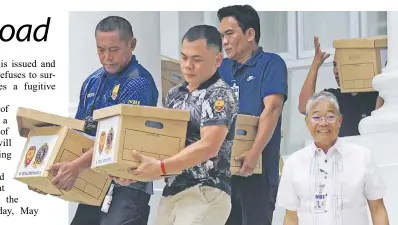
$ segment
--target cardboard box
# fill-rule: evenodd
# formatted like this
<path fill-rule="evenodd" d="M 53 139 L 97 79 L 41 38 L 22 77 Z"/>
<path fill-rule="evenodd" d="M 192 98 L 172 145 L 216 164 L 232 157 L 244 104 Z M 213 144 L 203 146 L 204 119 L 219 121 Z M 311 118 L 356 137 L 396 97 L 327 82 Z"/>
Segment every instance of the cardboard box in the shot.
<path fill-rule="evenodd" d="M 80 120 L 77 120 L 73 118 L 60 116 L 49 113 L 43 112 L 37 110 L 21 107 L 17 108 L 17 120 L 19 135 L 22 137 L 27 137 L 30 129 L 37 127 L 60 126 L 67 126 L 70 128 L 82 131 L 84 130 L 84 121 Z"/>
<path fill-rule="evenodd" d="M 45 119 L 45 123 L 40 121 L 42 117 L 49 114 L 40 112 L 36 110 L 23 109 L 18 111 L 17 118 L 23 122 L 20 124 L 30 126 L 34 123 L 24 123 L 24 121 L 37 121 L 33 124 L 43 124 L 47 123 L 55 126 L 35 127 L 29 129 L 29 133 L 15 174 L 14 179 L 36 188 L 42 191 L 68 201 L 91 205 L 100 206 L 107 192 L 111 182 L 107 175 L 96 172 L 89 168 L 80 173 L 73 188 L 68 192 L 60 190 L 51 184 L 51 180 L 54 176 L 50 171 L 46 171 L 47 167 L 56 163 L 61 162 L 71 161 L 82 155 L 85 148 L 87 150 L 94 145 L 94 140 L 90 139 L 87 135 L 67 126 L 69 124 L 58 116 L 53 115 Z M 70 126 L 75 126 L 81 121 L 73 121 L 74 119 L 70 118 L 72 122 Z M 64 126 L 57 125 L 57 121 L 61 121 Z M 21 126 L 22 130 L 27 128 Z M 28 118 L 23 116 L 28 114 Z"/>
<path fill-rule="evenodd" d="M 139 165 L 139 161 L 132 155 L 132 151 L 136 150 L 145 155 L 161 159 L 165 159 L 176 154 L 181 150 L 185 148 L 186 135 L 188 122 L 190 119 L 190 111 L 170 109 L 157 107 L 129 105 L 122 104 L 93 111 L 93 119 L 98 121 L 97 133 L 94 148 L 92 167 L 110 175 L 127 179 L 132 179 L 140 181 L 147 181 L 149 180 L 137 178 L 127 171 L 130 168 L 135 168 Z"/>
<path fill-rule="evenodd" d="M 162 103 L 164 104 L 168 91 L 175 86 L 185 81 L 181 71 L 180 62 L 174 59 L 165 56 L 161 56 L 161 69 L 162 89 Z"/>
<path fill-rule="evenodd" d="M 235 157 L 242 155 L 246 155 L 251 148 L 254 142 L 257 132 L 259 120 L 259 117 L 238 114 L 236 122 L 235 132 L 235 136 L 233 145 L 232 149 L 231 172 L 233 175 L 237 173 L 241 167 L 240 163 L 234 160 Z M 262 159 L 260 156 L 257 166 L 253 172 L 253 174 L 262 174 Z"/>
<path fill-rule="evenodd" d="M 372 84 L 372 79 L 377 75 L 381 73 L 387 62 L 387 36 L 379 36 L 360 39 L 346 39 L 336 40 L 332 43 L 335 49 L 335 55 L 339 72 L 340 80 L 340 88 L 342 93 L 353 92 L 367 92 L 374 91 Z"/>

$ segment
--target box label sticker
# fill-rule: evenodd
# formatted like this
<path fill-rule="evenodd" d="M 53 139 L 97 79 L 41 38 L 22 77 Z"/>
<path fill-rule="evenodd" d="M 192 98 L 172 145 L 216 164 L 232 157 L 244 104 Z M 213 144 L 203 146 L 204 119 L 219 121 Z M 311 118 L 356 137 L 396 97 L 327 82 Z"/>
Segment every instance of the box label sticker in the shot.
<path fill-rule="evenodd" d="M 116 148 L 115 138 L 117 134 L 117 130 L 119 122 L 119 117 L 112 117 L 99 121 L 98 126 L 98 135 L 96 139 L 95 146 L 95 159 L 94 166 L 100 166 L 112 163 L 114 162 L 114 158 L 115 152 L 112 150 Z"/>
<path fill-rule="evenodd" d="M 18 177 L 26 177 L 41 176 L 43 173 L 45 171 L 49 156 L 53 150 L 57 141 L 58 135 L 52 135 L 48 136 L 35 136 L 31 137 L 24 152 L 26 152 L 22 161 L 19 167 L 19 170 L 17 174 Z"/>

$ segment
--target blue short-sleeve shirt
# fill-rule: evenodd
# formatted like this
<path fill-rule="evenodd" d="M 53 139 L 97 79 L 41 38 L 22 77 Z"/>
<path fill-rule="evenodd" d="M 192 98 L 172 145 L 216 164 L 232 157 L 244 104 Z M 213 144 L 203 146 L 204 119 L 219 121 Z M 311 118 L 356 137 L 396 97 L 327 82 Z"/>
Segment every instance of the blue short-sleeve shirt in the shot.
<path fill-rule="evenodd" d="M 127 104 L 151 106 L 157 106 L 158 98 L 158 90 L 151 74 L 140 64 L 138 62 L 135 56 L 133 55 L 131 60 L 127 66 L 123 70 L 116 74 L 110 74 L 103 68 L 98 69 L 85 80 L 81 88 L 78 109 L 75 116 L 76 119 L 85 120 L 92 118 L 93 112 L 95 110 L 119 104 Z M 131 188 L 142 190 L 149 194 L 153 194 L 153 186 L 152 182 L 137 182 L 130 185 Z M 95 136 L 97 131 L 87 131 L 86 133 L 91 136 Z"/>
<path fill-rule="evenodd" d="M 268 96 L 274 94 L 282 94 L 286 102 L 288 94 L 287 73 L 287 68 L 283 59 L 277 54 L 265 52 L 260 46 L 245 64 L 240 64 L 236 61 L 225 58 L 219 68 L 219 72 L 223 80 L 231 86 L 239 103 L 238 113 L 248 115 L 259 116 L 265 108 L 263 99 Z M 279 162 L 280 154 L 281 132 L 281 124 L 282 120 L 280 116 L 276 127 L 272 137 L 263 152 L 263 173 L 268 177 L 271 184 L 277 184 L 279 181 Z"/>

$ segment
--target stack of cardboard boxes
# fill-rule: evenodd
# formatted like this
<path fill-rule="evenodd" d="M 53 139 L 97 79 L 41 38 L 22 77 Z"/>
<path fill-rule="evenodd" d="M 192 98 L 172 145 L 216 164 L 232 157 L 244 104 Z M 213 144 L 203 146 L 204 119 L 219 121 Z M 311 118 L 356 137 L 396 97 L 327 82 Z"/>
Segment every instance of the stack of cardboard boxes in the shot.
<path fill-rule="evenodd" d="M 185 148 L 187 126 L 190 119 L 189 111 L 171 109 L 156 107 L 126 105 L 122 104 L 94 111 L 94 119 L 98 121 L 97 133 L 95 140 L 82 133 L 84 122 L 31 109 L 19 108 L 17 115 L 20 131 L 25 130 L 28 134 L 24 149 L 14 178 L 42 191 L 68 201 L 100 206 L 110 185 L 109 175 L 129 179 L 133 179 L 141 181 L 148 181 L 133 176 L 127 169 L 137 167 L 139 163 L 132 155 L 132 151 L 136 150 L 142 154 L 160 159 L 165 159 L 176 154 Z M 56 188 L 50 181 L 55 177 L 48 169 L 53 164 L 72 161 L 94 146 L 94 153 L 92 161 L 92 166 L 81 173 L 71 191 L 67 192 Z M 233 158 L 240 155 L 245 155 L 252 145 L 257 132 L 258 122 L 258 117 L 239 115 L 237 119 L 236 135 L 232 151 L 231 172 L 235 175 L 241 166 Z M 254 173 L 261 173 L 261 158 Z"/>
<path fill-rule="evenodd" d="M 27 138 L 25 144 L 14 178 L 18 180 L 42 191 L 68 201 L 99 206 L 105 196 L 111 181 L 107 175 L 96 172 L 89 168 L 85 170 L 79 175 L 73 188 L 68 192 L 60 190 L 53 185 L 51 181 L 54 177 L 53 173 L 47 169 L 53 164 L 71 161 L 82 155 L 84 151 L 89 149 L 94 145 L 94 141 L 81 132 L 84 128 L 84 121 L 82 121 L 25 108 L 19 108 L 17 112 L 17 119 L 19 132 L 21 136 Z"/>
<path fill-rule="evenodd" d="M 137 167 L 139 163 L 133 156 L 132 151 L 136 150 L 145 155 L 161 159 L 165 159 L 176 154 L 185 148 L 187 128 L 190 117 L 190 111 L 170 109 L 162 107 L 156 107 L 129 105 L 121 104 L 93 111 L 93 118 L 98 124 L 96 137 L 90 137 L 83 133 L 84 127 L 84 121 L 64 117 L 26 108 L 19 108 L 17 112 L 17 119 L 20 136 L 27 138 L 15 175 L 15 179 L 27 184 L 42 191 L 68 201 L 100 206 L 111 183 L 108 175 L 142 181 L 146 180 L 135 178 L 127 169 Z M 51 181 L 54 177 L 53 173 L 47 169 L 53 164 L 73 161 L 93 146 L 94 150 L 91 167 L 83 171 L 79 176 L 72 190 L 67 192 L 56 188 Z M 232 152 L 232 157 L 245 154 L 251 147 L 257 132 L 258 122 L 258 117 L 239 115 L 237 119 L 235 143 Z M 175 85 L 169 78 L 180 71 L 178 62 L 169 59 L 162 62 L 163 67 L 162 81 L 164 90 L 169 89 Z M 241 166 L 232 158 L 231 163 L 231 170 L 234 175 Z M 254 173 L 261 173 L 261 158 Z M 168 92 L 163 90 L 163 96 Z M 182 81 L 176 78 L 177 83 Z"/>

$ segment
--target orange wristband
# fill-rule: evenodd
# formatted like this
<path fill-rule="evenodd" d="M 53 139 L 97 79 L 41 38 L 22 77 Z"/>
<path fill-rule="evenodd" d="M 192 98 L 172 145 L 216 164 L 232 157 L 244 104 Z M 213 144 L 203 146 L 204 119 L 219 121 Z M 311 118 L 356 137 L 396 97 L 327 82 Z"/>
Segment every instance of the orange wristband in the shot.
<path fill-rule="evenodd" d="M 160 161 L 161 170 L 163 175 L 167 174 L 166 173 L 165 166 L 163 161 Z"/>

